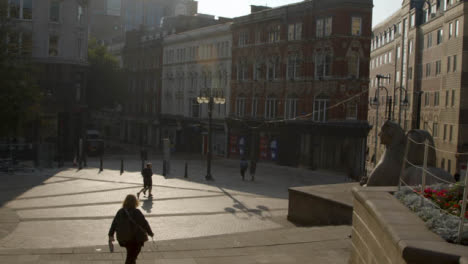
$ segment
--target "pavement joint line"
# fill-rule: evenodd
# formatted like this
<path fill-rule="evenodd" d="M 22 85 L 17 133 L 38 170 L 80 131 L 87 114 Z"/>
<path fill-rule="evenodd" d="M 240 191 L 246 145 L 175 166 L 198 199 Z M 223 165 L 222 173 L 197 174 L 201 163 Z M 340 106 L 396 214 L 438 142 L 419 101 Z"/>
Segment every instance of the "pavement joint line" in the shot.
<path fill-rule="evenodd" d="M 47 183 L 41 183 L 36 185 L 26 186 L 21 186 L 10 188 L 0 188 L 0 191 L 4 192 L 7 191 L 19 190 L 26 189 L 30 189 L 39 186 L 49 185 L 53 184 L 67 182 L 80 180 L 78 179 L 71 179 L 67 180 L 59 181 Z"/>
<path fill-rule="evenodd" d="M 93 191 L 80 192 L 74 193 L 57 194 L 53 195 L 32 196 L 16 198 L 16 200 L 27 200 L 45 198 L 57 197 L 68 196 L 72 196 L 86 194 L 94 193 L 107 192 L 121 190 L 139 188 L 135 186 L 131 186 L 133 187 L 125 187 L 119 188 L 105 189 Z"/>
<path fill-rule="evenodd" d="M 122 204 L 121 200 L 117 201 L 113 201 L 97 203 L 92 203 L 74 204 L 60 205 L 52 206 L 48 206 L 26 207 L 21 207 L 11 208 L 12 210 L 17 211 L 39 210 L 44 209 L 70 208 L 74 207 L 91 206 L 109 205 L 114 204 Z M 153 202 L 158 201 L 181 200 L 188 199 L 207 198 L 220 197 L 224 197 L 224 195 L 219 194 L 221 195 L 215 195 L 193 196 L 172 197 L 164 198 L 153 198 L 152 200 Z M 140 202 L 144 202 L 146 200 L 140 200 Z"/>
<path fill-rule="evenodd" d="M 55 221 L 62 221 L 85 220 L 96 220 L 113 219 L 115 216 L 97 216 L 93 217 L 68 217 L 46 218 L 20 218 L 20 222 L 34 222 Z M 225 211 L 219 211 L 217 212 L 204 212 L 196 213 L 198 212 L 190 213 L 185 213 L 163 214 L 153 214 L 145 215 L 146 218 L 157 218 L 170 217 L 191 216 L 205 216 L 216 215 L 231 214 L 235 215 L 237 213 L 247 213 L 244 211 L 235 211 L 234 213 Z M 270 209 L 266 212 L 274 212 L 287 211 L 287 208 L 280 208 L 276 209 Z M 263 212 L 258 209 L 248 209 L 247 212 L 249 213 L 258 214 L 259 211 Z M 270 217 L 262 217 L 264 218 L 264 220 L 272 218 Z"/>
<path fill-rule="evenodd" d="M 161 253 L 180 252 L 191 252 L 208 250 L 212 251 L 213 250 L 240 249 L 270 247 L 282 246 L 311 244 L 328 242 L 339 241 L 349 241 L 349 238 L 344 238 L 340 239 L 313 240 L 306 241 L 283 243 L 274 243 L 255 245 L 250 245 L 222 247 L 217 247 L 189 249 L 183 249 L 161 250 L 157 248 L 167 246 L 169 245 L 156 245 L 156 251 L 150 245 L 148 250 L 141 251 L 142 253 L 161 252 Z M 8 249 L 0 249 L 0 256 L 8 256 L 27 255 L 31 256 L 52 255 L 84 255 L 97 254 L 95 255 L 111 253 L 110 252 L 106 252 L 91 250 L 91 248 L 106 248 L 108 245 L 99 245 L 92 247 L 83 247 L 86 249 L 90 249 L 89 251 L 83 252 L 82 248 L 71 248 L 72 252 L 54 252 L 46 253 L 48 252 L 40 253 L 14 253 L 8 252 Z M 30 250 L 42 250 L 40 249 L 24 249 L 25 251 Z M 44 251 L 52 251 L 50 250 L 44 249 Z M 122 253 L 118 251 L 114 253 Z M 7 251 L 5 253 L 1 251 Z"/>
<path fill-rule="evenodd" d="M 218 193 L 220 194 L 224 192 L 218 191 L 195 188 L 177 187 L 165 185 L 151 185 L 154 187 L 167 188 L 171 189 L 184 190 L 198 191 L 203 192 Z M 67 176 L 55 176 L 53 177 L 69 178 L 85 180 L 101 182 L 116 183 L 126 184 L 140 186 L 144 185 L 142 183 L 128 182 L 113 181 L 107 180 L 101 180 L 86 178 L 79 178 Z M 243 196 L 254 197 L 267 197 L 263 195 L 242 194 Z M 220 187 L 213 185 L 208 185 L 214 187 Z"/>

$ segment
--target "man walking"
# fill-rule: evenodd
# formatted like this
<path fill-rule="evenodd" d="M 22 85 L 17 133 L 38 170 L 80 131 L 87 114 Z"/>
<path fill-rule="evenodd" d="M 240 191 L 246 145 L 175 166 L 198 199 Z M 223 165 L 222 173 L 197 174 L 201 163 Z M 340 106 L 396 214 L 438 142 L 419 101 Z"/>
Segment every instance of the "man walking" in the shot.
<path fill-rule="evenodd" d="M 148 189 L 148 197 L 152 197 L 152 176 L 153 174 L 152 169 L 152 165 L 151 163 L 147 163 L 146 166 L 147 167 L 143 169 L 141 173 L 143 177 L 143 179 L 144 187 L 138 192 L 137 193 L 137 198 L 139 199 L 140 194 L 142 191 L 145 196 Z"/>
<path fill-rule="evenodd" d="M 243 182 L 245 179 L 245 173 L 248 167 L 248 163 L 244 157 L 241 159 L 240 166 L 240 171 Z"/>

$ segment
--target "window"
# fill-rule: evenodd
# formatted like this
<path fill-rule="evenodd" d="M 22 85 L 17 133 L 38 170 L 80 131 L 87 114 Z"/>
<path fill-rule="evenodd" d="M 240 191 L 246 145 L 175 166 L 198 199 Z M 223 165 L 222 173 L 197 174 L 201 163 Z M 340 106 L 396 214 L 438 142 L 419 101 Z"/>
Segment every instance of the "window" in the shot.
<path fill-rule="evenodd" d="M 258 80 L 262 77 L 260 76 L 261 74 L 261 64 L 259 63 L 254 63 L 253 66 L 253 80 Z"/>
<path fill-rule="evenodd" d="M 397 46 L 397 59 L 401 58 L 400 57 L 401 50 L 400 46 Z"/>
<path fill-rule="evenodd" d="M 316 24 L 316 37 L 319 38 L 326 36 L 330 36 L 332 32 L 332 18 L 330 17 L 322 19 L 317 19 Z"/>
<path fill-rule="evenodd" d="M 443 140 L 445 141 L 447 138 L 447 124 L 444 124 L 443 135 Z"/>
<path fill-rule="evenodd" d="M 423 94 L 425 95 L 424 105 L 426 106 L 429 106 L 430 104 L 430 94 L 431 93 L 427 92 Z"/>
<path fill-rule="evenodd" d="M 449 158 L 447 161 L 447 170 L 450 174 L 451 172 L 451 161 Z"/>
<path fill-rule="evenodd" d="M 329 53 L 323 54 L 324 53 L 320 53 L 316 55 L 315 66 L 315 74 L 318 78 L 331 75 L 331 65 L 332 57 Z"/>
<path fill-rule="evenodd" d="M 323 37 L 323 33 L 324 21 L 323 19 L 317 19 L 316 24 L 316 37 L 319 38 Z"/>
<path fill-rule="evenodd" d="M 324 35 L 326 36 L 330 36 L 332 33 L 332 18 L 330 17 L 325 19 L 325 31 Z"/>
<path fill-rule="evenodd" d="M 258 99 L 259 98 L 255 97 L 252 100 L 252 117 L 257 117 L 258 105 Z"/>
<path fill-rule="evenodd" d="M 433 125 L 432 134 L 434 138 L 437 137 L 438 137 L 438 123 L 433 123 Z"/>
<path fill-rule="evenodd" d="M 436 91 L 438 92 L 434 92 L 434 106 L 439 106 L 440 100 L 440 92 Z"/>
<path fill-rule="evenodd" d="M 427 42 L 427 48 L 433 47 L 432 46 L 432 33 L 428 33 L 426 38 Z"/>
<path fill-rule="evenodd" d="M 415 25 L 415 14 L 411 14 L 410 19 L 410 27 L 414 27 Z"/>
<path fill-rule="evenodd" d="M 360 59 L 359 58 L 359 54 L 355 52 L 354 52 L 349 56 L 348 61 L 348 76 L 352 77 L 353 78 L 359 78 L 359 63 Z"/>
<path fill-rule="evenodd" d="M 8 3 L 8 17 L 13 18 L 21 19 L 25 19 L 29 20 L 32 19 L 32 0 L 9 0 Z"/>
<path fill-rule="evenodd" d="M 350 102 L 346 104 L 346 119 L 349 120 L 357 120 L 358 110 L 358 104 L 355 102 Z"/>
<path fill-rule="evenodd" d="M 441 44 L 443 41 L 443 29 L 439 29 L 437 32 L 437 45 Z"/>
<path fill-rule="evenodd" d="M 453 125 L 450 125 L 449 141 L 450 142 L 452 142 L 453 138 Z"/>
<path fill-rule="evenodd" d="M 50 0 L 49 15 L 49 17 L 50 21 L 55 22 L 59 22 L 60 16 L 60 0 Z"/>
<path fill-rule="evenodd" d="M 452 90 L 452 91 L 451 106 L 454 107 L 455 105 L 455 95 L 456 91 L 454 90 Z"/>
<path fill-rule="evenodd" d="M 200 116 L 200 104 L 198 103 L 196 98 L 191 98 L 190 101 L 190 117 L 195 118 L 199 118 Z"/>
<path fill-rule="evenodd" d="M 453 23 L 449 23 L 449 29 L 448 38 L 451 39 L 453 34 Z"/>
<path fill-rule="evenodd" d="M 313 121 L 322 122 L 328 121 L 327 120 L 327 107 L 329 100 L 327 99 L 316 99 L 314 100 L 313 111 Z"/>
<path fill-rule="evenodd" d="M 392 61 L 392 53 L 391 50 L 388 54 L 388 60 L 390 64 Z"/>
<path fill-rule="evenodd" d="M 297 115 L 297 103 L 298 99 L 296 98 L 287 98 L 285 104 L 285 118 L 288 119 L 292 119 L 296 117 Z"/>
<path fill-rule="evenodd" d="M 444 169 L 445 169 L 445 161 L 444 157 L 441 161 L 441 168 Z"/>
<path fill-rule="evenodd" d="M 360 36 L 362 34 L 361 31 L 361 17 L 352 17 L 352 27 L 351 25 L 352 35 L 355 36 Z"/>
<path fill-rule="evenodd" d="M 426 77 L 429 77 L 431 74 L 431 63 L 427 63 L 426 66 Z"/>
<path fill-rule="evenodd" d="M 280 40 L 280 25 L 277 25 L 270 29 L 270 31 L 268 33 L 268 41 L 271 43 L 276 42 Z"/>
<path fill-rule="evenodd" d="M 436 73 L 434 74 L 439 75 L 441 72 L 441 61 L 439 60 L 440 61 L 436 61 Z"/>
<path fill-rule="evenodd" d="M 58 56 L 59 51 L 58 48 L 58 42 L 59 40 L 58 36 L 49 36 L 49 56 Z"/>
<path fill-rule="evenodd" d="M 9 3 L 8 9 L 9 13 L 9 17 L 12 18 L 20 18 L 20 12 L 21 8 L 20 4 L 20 0 L 10 0 Z"/>
<path fill-rule="evenodd" d="M 32 19 L 32 0 L 23 0 L 22 3 L 22 19 Z"/>
<path fill-rule="evenodd" d="M 424 122 L 423 128 L 425 129 L 423 130 L 429 131 L 429 126 L 428 122 Z"/>
<path fill-rule="evenodd" d="M 460 21 L 456 20 L 455 25 L 455 37 L 458 37 L 459 33 L 459 22 Z"/>
<path fill-rule="evenodd" d="M 267 68 L 267 79 L 270 80 L 274 80 L 278 78 L 279 78 L 279 72 L 280 68 L 279 59 L 278 57 L 274 57 L 276 58 L 272 58 L 268 63 Z"/>
<path fill-rule="evenodd" d="M 236 115 L 239 117 L 243 117 L 245 114 L 245 103 L 246 99 L 241 97 L 240 97 L 236 99 Z"/>
<path fill-rule="evenodd" d="M 449 55 L 447 58 L 447 72 L 450 72 L 451 64 L 451 58 Z"/>
<path fill-rule="evenodd" d="M 84 10 L 83 6 L 79 5 L 78 4 L 77 13 L 77 20 L 80 25 L 82 25 L 84 21 Z"/>
<path fill-rule="evenodd" d="M 277 102 L 276 98 L 268 98 L 266 99 L 265 108 L 265 118 L 268 119 L 276 118 L 277 110 Z"/>
<path fill-rule="evenodd" d="M 456 72 L 457 70 L 457 55 L 454 55 L 453 58 L 453 72 Z"/>
<path fill-rule="evenodd" d="M 248 66 L 244 63 L 239 63 L 237 67 L 237 80 L 241 81 L 249 79 L 248 78 Z"/>
<path fill-rule="evenodd" d="M 449 102 L 449 98 L 450 94 L 449 91 L 446 91 L 445 100 L 445 106 L 448 107 Z"/>
<path fill-rule="evenodd" d="M 246 31 L 239 33 L 238 44 L 238 46 L 242 47 L 243 46 L 247 45 L 248 41 L 248 32 Z"/>
<path fill-rule="evenodd" d="M 412 54 L 413 50 L 413 40 L 410 40 L 408 46 L 409 46 L 408 50 L 409 48 L 409 54 Z"/>
<path fill-rule="evenodd" d="M 298 78 L 300 75 L 300 59 L 298 54 L 290 54 L 288 58 L 287 73 L 288 79 L 292 80 Z"/>
<path fill-rule="evenodd" d="M 80 38 L 78 38 L 76 42 L 76 46 L 77 58 L 81 59 L 83 54 L 82 49 L 82 39 Z"/>
<path fill-rule="evenodd" d="M 302 23 L 296 23 L 294 24 L 290 24 L 288 27 L 288 40 L 300 40 L 302 35 Z"/>

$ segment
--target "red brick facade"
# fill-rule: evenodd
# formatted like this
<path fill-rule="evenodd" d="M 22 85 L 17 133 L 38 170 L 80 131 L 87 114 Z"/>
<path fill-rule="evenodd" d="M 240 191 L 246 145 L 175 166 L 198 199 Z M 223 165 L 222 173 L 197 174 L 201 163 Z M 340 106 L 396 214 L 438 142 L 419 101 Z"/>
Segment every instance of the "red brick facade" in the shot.
<path fill-rule="evenodd" d="M 343 156 L 331 158 L 335 162 L 329 163 L 324 160 L 328 150 L 319 151 L 314 155 L 310 153 L 317 151 L 317 144 L 328 144 L 326 140 L 319 137 L 343 135 L 342 140 L 330 139 L 337 148 L 343 149 L 347 144 L 345 137 L 359 138 L 360 145 L 367 135 L 367 116 L 372 8 L 372 0 L 320 0 L 318 1 L 306 1 L 295 4 L 262 11 L 234 19 L 233 29 L 232 80 L 230 108 L 232 118 L 261 122 L 265 119 L 274 120 L 287 119 L 290 129 L 285 129 L 290 136 L 286 136 L 280 132 L 269 137 L 278 137 L 283 149 L 288 145 L 287 155 L 291 165 L 302 163 L 314 167 L 350 167 L 346 163 L 360 163 L 351 167 L 361 167 L 361 160 L 350 162 Z M 352 34 L 353 17 L 355 26 L 356 33 Z M 298 121 L 291 118 L 306 115 Z M 271 129 L 259 134 L 270 134 Z M 283 155 L 279 150 L 280 162 Z M 298 148 L 294 154 L 293 148 Z M 299 129 L 292 129 L 292 125 Z M 342 129 L 345 124 L 346 130 Z"/>

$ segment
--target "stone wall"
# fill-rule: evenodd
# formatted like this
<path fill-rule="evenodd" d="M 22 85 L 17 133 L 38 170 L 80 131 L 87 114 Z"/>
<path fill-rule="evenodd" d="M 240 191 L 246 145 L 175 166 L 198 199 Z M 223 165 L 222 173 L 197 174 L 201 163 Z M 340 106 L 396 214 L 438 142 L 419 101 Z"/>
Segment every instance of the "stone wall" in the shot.
<path fill-rule="evenodd" d="M 468 257 L 468 251 L 466 247 L 447 243 L 437 235 L 426 228 L 422 220 L 392 196 L 391 192 L 396 191 L 393 187 L 357 187 L 353 188 L 354 203 L 351 254 L 349 264 L 363 264 L 372 263 L 387 264 L 408 263 L 447 263 L 467 263 L 462 258 Z"/>

